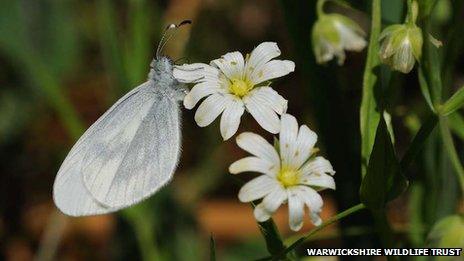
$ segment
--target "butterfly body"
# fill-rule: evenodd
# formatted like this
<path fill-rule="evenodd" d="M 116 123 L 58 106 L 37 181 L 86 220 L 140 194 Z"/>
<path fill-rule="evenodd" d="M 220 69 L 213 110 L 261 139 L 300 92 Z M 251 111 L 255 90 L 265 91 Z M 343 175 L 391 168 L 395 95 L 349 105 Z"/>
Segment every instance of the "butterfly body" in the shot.
<path fill-rule="evenodd" d="M 91 126 L 74 145 L 59 170 L 54 185 L 53 194 L 55 203 L 62 212 L 71 216 L 80 216 L 110 213 L 137 203 L 148 197 L 157 191 L 171 179 L 176 168 L 180 152 L 180 114 L 179 103 L 185 95 L 185 87 L 172 76 L 173 62 L 167 57 L 161 56 L 150 63 L 151 67 L 147 81 L 135 88 L 120 99 Z"/>

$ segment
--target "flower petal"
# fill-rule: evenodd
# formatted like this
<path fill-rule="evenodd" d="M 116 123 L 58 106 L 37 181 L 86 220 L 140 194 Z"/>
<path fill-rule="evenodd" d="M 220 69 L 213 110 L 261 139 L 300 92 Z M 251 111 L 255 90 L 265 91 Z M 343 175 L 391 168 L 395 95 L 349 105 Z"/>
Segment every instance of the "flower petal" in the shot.
<path fill-rule="evenodd" d="M 275 164 L 280 169 L 280 160 L 279 156 L 274 147 L 270 144 L 262 137 L 254 133 L 248 132 L 244 132 L 237 136 L 236 141 L 239 147 L 248 152 L 270 163 Z"/>
<path fill-rule="evenodd" d="M 256 70 L 257 70 L 272 59 L 280 55 L 281 51 L 280 50 L 275 42 L 263 42 L 254 49 L 251 53 L 248 60 L 246 62 L 246 73 L 250 74 L 251 73 Z"/>
<path fill-rule="evenodd" d="M 253 179 L 247 183 L 241 188 L 239 192 L 238 197 L 241 202 L 250 202 L 262 198 L 274 190 L 278 186 L 280 186 L 278 182 L 274 179 L 266 175 L 262 175 Z"/>
<path fill-rule="evenodd" d="M 361 51 L 367 44 L 366 40 L 351 28 L 341 23 L 338 22 L 334 24 L 337 28 L 340 35 L 341 42 L 343 46 L 344 49 L 352 51 Z"/>
<path fill-rule="evenodd" d="M 287 60 L 272 60 L 260 67 L 258 67 L 254 70 L 253 70 L 249 76 L 250 81 L 255 85 L 266 81 L 272 79 L 281 77 L 286 75 L 295 70 L 295 63 L 291 61 Z"/>
<path fill-rule="evenodd" d="M 304 202 L 307 206 L 309 208 L 310 212 L 315 212 L 319 213 L 321 210 L 323 205 L 323 201 L 321 196 L 313 189 L 307 186 L 300 185 L 300 186 L 293 187 L 293 193 L 294 193 L 299 197 L 300 201 Z"/>
<path fill-rule="evenodd" d="M 229 172 L 233 174 L 237 174 L 243 172 L 257 172 L 261 173 L 266 174 L 272 177 L 276 176 L 278 170 L 278 166 L 270 162 L 257 157 L 251 156 L 249 157 L 243 158 L 232 163 L 229 168 Z"/>
<path fill-rule="evenodd" d="M 208 81 L 214 81 L 212 82 L 218 81 L 219 76 L 221 72 L 216 68 L 207 64 L 201 63 L 195 63 L 191 64 L 178 65 L 174 66 L 173 72 L 173 76 L 180 82 L 185 83 L 192 83 Z"/>
<path fill-rule="evenodd" d="M 266 221 L 271 217 L 272 213 L 268 212 L 265 208 L 263 203 L 260 203 L 255 207 L 253 212 L 254 212 L 255 219 L 259 222 L 264 222 Z"/>
<path fill-rule="evenodd" d="M 311 155 L 313 148 L 317 141 L 317 134 L 311 130 L 306 125 L 302 125 L 299 130 L 297 139 L 296 144 L 296 149 L 292 160 L 292 164 L 293 164 L 298 168 L 300 168 L 308 159 Z"/>
<path fill-rule="evenodd" d="M 274 90 L 270 87 L 259 87 L 252 90 L 249 95 L 252 95 L 259 103 L 267 106 L 271 108 L 277 113 L 281 115 L 282 114 L 287 110 L 287 107 L 288 101 L 285 99 Z"/>
<path fill-rule="evenodd" d="M 304 205 L 297 193 L 294 192 L 295 188 L 291 188 L 289 189 L 288 190 L 288 197 L 289 219 L 289 225 L 291 229 L 291 230 L 296 231 L 300 230 L 303 225 L 304 209 Z"/>
<path fill-rule="evenodd" d="M 224 140 L 228 139 L 234 135 L 238 129 L 240 123 L 240 119 L 245 110 L 244 105 L 242 100 L 234 96 L 230 95 L 232 101 L 228 103 L 222 115 L 220 123 L 220 128 L 221 134 Z"/>
<path fill-rule="evenodd" d="M 300 183 L 305 185 L 314 186 L 322 188 L 327 188 L 334 189 L 335 191 L 336 187 L 335 182 L 333 177 L 329 175 L 322 173 L 314 173 L 316 174 L 303 175 L 301 179 L 300 178 Z"/>
<path fill-rule="evenodd" d="M 203 127 L 208 125 L 216 119 L 223 111 L 228 101 L 226 97 L 221 94 L 216 93 L 211 95 L 202 102 L 198 108 L 195 114 L 195 120 L 199 127 Z"/>
<path fill-rule="evenodd" d="M 259 98 L 255 97 L 254 92 L 250 92 L 248 95 L 243 98 L 247 111 L 252 115 L 262 128 L 271 133 L 275 134 L 279 132 L 280 128 L 280 122 L 278 117 L 276 113 L 273 109 L 266 104 L 260 103 Z"/>
<path fill-rule="evenodd" d="M 318 174 L 327 174 L 334 175 L 335 173 L 331 164 L 329 161 L 322 157 L 318 156 L 306 163 L 300 170 L 303 175 Z"/>
<path fill-rule="evenodd" d="M 200 100 L 205 97 L 214 93 L 222 93 L 223 91 L 220 87 L 219 83 L 207 82 L 202 82 L 197 84 L 196 84 L 185 97 L 183 103 L 184 103 L 184 107 L 188 109 L 192 109 L 198 102 Z"/>
<path fill-rule="evenodd" d="M 270 193 L 266 196 L 264 198 L 262 202 L 267 212 L 274 213 L 281 205 L 287 198 L 287 194 L 286 190 L 282 189 L 284 188 L 280 186 L 275 188 L 275 190 Z"/>
<path fill-rule="evenodd" d="M 220 58 L 212 61 L 211 63 L 215 65 L 230 79 L 239 78 L 241 79 L 243 74 L 244 68 L 244 60 L 243 55 L 239 52 L 231 52 L 224 55 Z"/>
<path fill-rule="evenodd" d="M 298 131 L 298 125 L 297 121 L 295 117 L 289 114 L 283 114 L 281 118 L 281 130 L 279 135 L 280 149 L 280 154 L 282 162 L 282 165 L 287 165 L 291 164 L 296 150 L 296 146 Z"/>

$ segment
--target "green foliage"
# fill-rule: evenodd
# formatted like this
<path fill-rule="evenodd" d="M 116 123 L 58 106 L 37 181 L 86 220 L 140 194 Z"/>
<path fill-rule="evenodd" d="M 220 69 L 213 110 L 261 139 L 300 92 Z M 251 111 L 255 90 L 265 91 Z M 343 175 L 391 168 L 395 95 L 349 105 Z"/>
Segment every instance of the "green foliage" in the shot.
<path fill-rule="evenodd" d="M 440 114 L 443 116 L 447 116 L 451 114 L 460 108 L 464 105 L 464 87 L 462 87 L 450 98 L 441 106 L 440 107 Z"/>
<path fill-rule="evenodd" d="M 373 0 L 372 9 L 372 16 L 371 29 L 368 50 L 367 59 L 364 72 L 363 83 L 363 91 L 360 112 L 361 147 L 362 172 L 362 176 L 365 176 L 367 167 L 372 148 L 374 144 L 375 134 L 381 115 L 380 110 L 381 105 L 376 97 L 380 87 L 379 71 L 380 59 L 378 55 L 379 51 L 379 45 L 378 41 L 381 29 L 381 0 Z"/>
<path fill-rule="evenodd" d="M 380 122 L 376 132 L 374 146 L 370 157 L 366 175 L 363 179 L 360 190 L 360 194 L 361 202 L 371 209 L 376 210 L 383 209 L 387 202 L 395 198 L 404 191 L 408 183 L 401 171 L 400 165 L 396 157 L 394 149 L 385 121 L 382 119 Z"/>

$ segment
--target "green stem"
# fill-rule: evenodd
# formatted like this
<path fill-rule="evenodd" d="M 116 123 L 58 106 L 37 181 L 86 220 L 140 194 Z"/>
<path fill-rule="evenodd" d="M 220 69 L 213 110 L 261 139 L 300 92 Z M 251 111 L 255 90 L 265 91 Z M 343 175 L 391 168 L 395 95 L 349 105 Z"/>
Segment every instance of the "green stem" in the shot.
<path fill-rule="evenodd" d="M 415 25 L 417 17 L 418 12 L 417 7 L 417 3 L 413 3 L 413 0 L 407 0 L 407 11 L 408 11 L 407 15 L 405 19 L 405 23 L 409 25 Z"/>
<path fill-rule="evenodd" d="M 318 0 L 316 6 L 317 14 L 318 18 L 322 17 L 325 14 L 323 9 L 324 5 L 327 1 L 328 0 Z"/>
<path fill-rule="evenodd" d="M 361 203 L 356 205 L 337 214 L 313 229 L 308 233 L 304 236 L 297 240 L 288 247 L 282 252 L 278 255 L 273 257 L 267 257 L 262 259 L 258 259 L 261 261 L 268 260 L 279 260 L 287 254 L 302 244 L 306 241 L 312 238 L 313 235 L 322 230 L 326 227 L 338 221 L 359 211 L 365 208 L 366 208 L 364 204 Z"/>
<path fill-rule="evenodd" d="M 453 168 L 454 166 L 455 172 L 460 183 L 461 190 L 464 196 L 464 169 L 460 162 L 460 159 L 455 147 L 451 133 L 451 132 L 448 126 L 447 120 L 448 119 L 444 117 L 440 117 L 440 119 L 439 123 L 442 137 L 446 151 L 447 151 L 451 161 Z"/>

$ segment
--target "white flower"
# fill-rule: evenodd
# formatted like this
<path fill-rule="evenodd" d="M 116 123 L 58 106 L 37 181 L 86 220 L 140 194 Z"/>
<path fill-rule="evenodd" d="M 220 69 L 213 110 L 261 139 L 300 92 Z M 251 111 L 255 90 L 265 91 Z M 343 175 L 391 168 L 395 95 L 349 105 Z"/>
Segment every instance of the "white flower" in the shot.
<path fill-rule="evenodd" d="M 264 129 L 272 133 L 278 133 L 280 128 L 278 116 L 286 111 L 287 101 L 269 86 L 269 80 L 286 75 L 294 71 L 295 65 L 292 61 L 284 60 L 271 60 L 281 54 L 276 43 L 264 42 L 255 48 L 250 55 L 244 59 L 243 55 L 239 52 L 228 53 L 218 59 L 212 61 L 210 65 L 199 63 L 176 66 L 173 73 L 177 80 L 184 83 L 196 83 L 184 100 L 184 106 L 188 109 L 192 109 L 201 99 L 206 98 L 197 109 L 195 116 L 195 120 L 200 127 L 208 126 L 222 113 L 220 128 L 222 137 L 226 140 L 233 136 L 239 127 L 241 115 L 247 110 Z"/>
<path fill-rule="evenodd" d="M 364 49 L 367 44 L 366 40 L 364 39 L 365 33 L 354 21 L 342 15 L 336 14 L 323 14 L 315 23 L 312 30 L 312 36 L 313 48 L 317 62 L 322 64 L 331 60 L 335 57 L 337 57 L 337 61 L 339 65 L 343 65 L 345 58 L 344 50 L 353 51 L 360 51 Z"/>
<path fill-rule="evenodd" d="M 264 198 L 254 209 L 254 216 L 260 223 L 268 220 L 281 204 L 288 202 L 289 214 L 289 225 L 292 230 L 297 231 L 303 226 L 304 206 L 308 207 L 310 218 L 315 225 L 321 224 L 320 213 L 324 202 L 317 191 L 327 188 L 335 189 L 335 183 L 332 177 L 335 173 L 329 161 L 319 156 L 314 156 L 315 150 L 314 146 L 317 140 L 317 135 L 304 124 L 298 129 L 296 118 L 288 114 L 283 114 L 281 120 L 281 129 L 280 133 L 278 151 L 262 137 L 253 133 L 247 132 L 240 134 L 237 138 L 237 145 L 253 155 L 234 162 L 229 168 L 230 173 L 235 174 L 250 171 L 264 174 L 246 183 L 241 189 L 238 196 L 241 202 L 249 202 Z"/>

